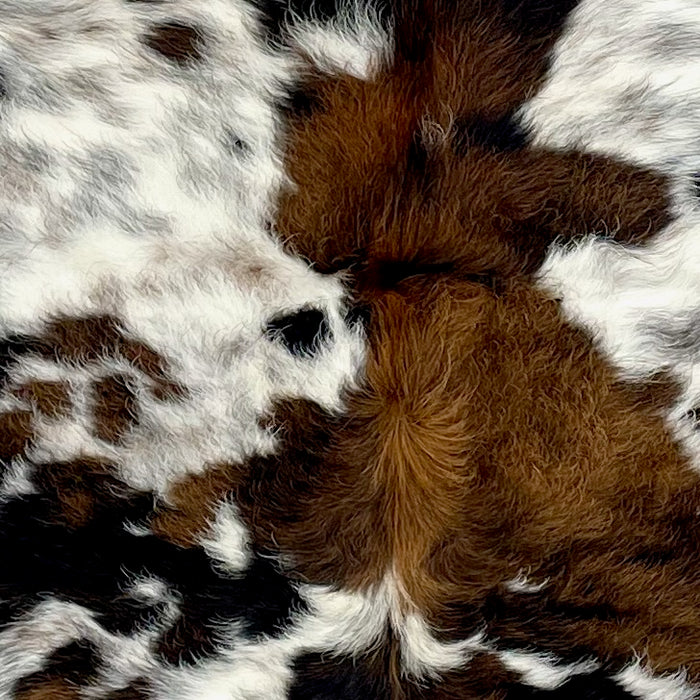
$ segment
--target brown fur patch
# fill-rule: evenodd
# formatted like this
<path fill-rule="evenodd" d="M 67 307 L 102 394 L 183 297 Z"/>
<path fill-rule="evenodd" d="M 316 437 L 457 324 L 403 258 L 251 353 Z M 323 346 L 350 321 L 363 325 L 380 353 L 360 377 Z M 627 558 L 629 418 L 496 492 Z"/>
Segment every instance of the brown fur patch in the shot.
<path fill-rule="evenodd" d="M 194 27 L 173 21 L 153 26 L 150 31 L 144 38 L 144 43 L 151 49 L 169 60 L 182 65 L 199 60 L 203 57 L 202 50 L 203 37 L 201 31 Z"/>
<path fill-rule="evenodd" d="M 153 384 L 148 388 L 160 401 L 181 398 L 187 394 L 186 388 L 172 380 L 168 373 L 168 362 L 158 352 L 144 343 L 126 336 L 118 320 L 110 316 L 91 316 L 89 317 L 63 317 L 51 323 L 43 337 L 35 343 L 42 353 L 54 357 L 60 361 L 82 364 L 96 362 L 104 358 L 123 358 L 131 363 L 133 367 L 150 379 Z"/>
<path fill-rule="evenodd" d="M 200 538 L 205 534 L 215 514 L 216 507 L 233 489 L 237 481 L 234 469 L 226 467 L 214 467 L 203 474 L 190 476 L 170 489 L 167 499 L 169 506 L 159 509 L 151 523 L 151 530 L 158 536 L 174 544 L 184 547 L 195 546 Z"/>
<path fill-rule="evenodd" d="M 11 458 L 22 454 L 27 447 L 33 435 L 32 426 L 32 413 L 28 411 L 14 411 L 9 413 L 0 414 L 0 460 L 10 460 Z"/>
<path fill-rule="evenodd" d="M 576 529 L 587 521 L 593 532 L 604 531 L 610 512 L 599 513 L 599 526 L 577 488 L 591 489 L 591 496 L 605 485 L 623 515 L 630 489 L 613 488 L 611 471 L 624 483 L 628 462 L 652 465 L 645 478 L 666 483 L 671 472 L 680 486 L 692 483 L 653 406 L 639 403 L 637 395 L 618 382 L 583 334 L 564 325 L 555 304 L 524 284 L 497 298 L 478 284 L 418 279 L 403 284 L 413 288 L 389 293 L 372 305 L 372 346 L 366 369 L 367 388 L 348 399 L 348 415 L 336 419 L 307 404 L 291 404 L 276 411 L 284 448 L 279 456 L 252 461 L 250 481 L 239 489 L 242 506 L 257 530 L 290 549 L 311 578 L 334 576 L 357 585 L 379 581 L 390 566 L 400 575 L 412 600 L 429 608 L 451 591 L 472 589 L 478 598 L 508 576 L 533 563 L 526 552 L 506 554 L 500 547 L 525 526 L 508 522 L 516 504 L 531 496 L 527 519 L 544 551 L 554 543 L 543 534 L 555 523 L 561 524 L 578 508 Z M 547 492 L 542 470 L 554 470 L 558 493 Z M 608 435 L 611 442 L 591 453 L 596 435 Z M 446 572 L 472 571 L 462 582 Z M 276 493 L 275 503 L 268 508 L 262 493 Z M 277 503 L 297 500 L 282 516 Z M 453 562 L 449 540 L 460 541 Z M 512 483 L 519 473 L 530 486 Z M 505 569 L 503 556 L 512 561 Z M 321 478 L 331 472 L 334 480 Z"/>
<path fill-rule="evenodd" d="M 47 329 L 42 339 L 46 352 L 54 355 L 56 359 L 82 364 L 96 361 L 105 356 L 110 357 L 118 354 L 122 338 L 122 333 L 117 319 L 109 316 L 91 316 L 89 317 L 63 317 L 51 323 Z"/>
<path fill-rule="evenodd" d="M 647 240 L 668 222 L 667 182 L 662 176 L 596 155 L 531 148 L 509 124 L 508 117 L 539 83 L 551 36 L 533 43 L 508 19 L 478 12 L 495 12 L 493 3 L 465 3 L 463 12 L 432 2 L 418 33 L 412 17 L 398 18 L 398 60 L 369 83 L 348 76 L 313 79 L 313 100 L 306 117 L 291 125 L 288 167 L 299 188 L 283 201 L 278 224 L 290 247 L 325 272 L 351 268 L 359 299 L 371 308 L 365 389 L 347 399 L 347 415 L 336 418 L 302 402 L 278 408 L 283 451 L 272 458 L 253 460 L 248 481 L 236 491 L 257 542 L 289 550 L 308 578 L 361 587 L 379 582 L 390 570 L 401 580 L 407 606 L 416 605 L 453 638 L 468 636 L 481 626 L 507 641 L 566 654 L 578 649 L 612 660 L 647 650 L 653 664 L 664 671 L 685 664 L 700 676 L 700 663 L 690 657 L 700 641 L 700 575 L 695 574 L 698 482 L 665 430 L 659 411 L 672 395 L 663 381 L 636 388 L 621 383 L 584 333 L 565 324 L 556 305 L 528 283 L 551 242 L 591 232 L 634 244 Z M 549 583 L 545 593 L 508 595 L 503 583 L 523 571 Z M 490 141 L 478 120 L 505 130 Z M 498 287 L 480 281 L 498 278 Z"/>
<path fill-rule="evenodd" d="M 556 304 L 526 284 L 514 284 L 499 298 L 478 285 L 446 279 L 405 281 L 399 291 L 387 293 L 372 305 L 372 346 L 367 366 L 367 388 L 348 399 L 348 414 L 337 419 L 306 403 L 289 404 L 276 411 L 284 448 L 277 456 L 252 460 L 248 477 L 235 491 L 258 544 L 292 552 L 302 574 L 310 579 L 363 587 L 380 581 L 390 568 L 403 584 L 407 604 L 427 612 L 438 629 L 450 630 L 450 637 L 465 637 L 483 625 L 505 644 L 531 645 L 564 655 L 593 653 L 610 660 L 628 659 L 630 649 L 645 650 L 658 670 L 669 670 L 685 663 L 694 675 L 700 672 L 692 651 L 700 640 L 700 604 L 696 507 L 700 486 L 665 430 L 656 405 L 641 401 L 637 389 L 621 383 L 583 333 L 564 324 Z M 536 581 L 550 580 L 542 594 L 505 594 L 504 582 L 528 570 Z"/>
<path fill-rule="evenodd" d="M 32 403 L 40 413 L 52 418 L 56 418 L 68 415 L 72 408 L 69 385 L 64 382 L 50 381 L 30 381 L 13 390 L 13 394 Z"/>
<path fill-rule="evenodd" d="M 392 67 L 368 82 L 349 76 L 328 78 L 316 75 L 309 80 L 314 102 L 307 116 L 291 123 L 287 165 L 298 189 L 284 198 L 277 224 L 289 247 L 326 273 L 349 267 L 357 272 L 359 285 L 376 286 L 376 265 L 388 262 L 451 267 L 457 274 L 509 274 L 536 269 L 552 241 L 594 232 L 636 244 L 645 240 L 668 222 L 668 183 L 661 175 L 602 157 L 576 152 L 557 152 L 529 147 L 503 151 L 464 141 L 459 124 L 486 121 L 486 127 L 506 122 L 540 83 L 557 28 L 523 35 L 519 24 L 499 14 L 498 3 L 457 3 L 419 2 L 421 24 L 414 23 L 414 9 L 399 17 L 397 28 L 399 54 Z"/>
<path fill-rule="evenodd" d="M 33 684 L 26 688 L 18 692 L 13 696 L 17 700 L 79 700 L 82 696 L 79 688 L 70 681 L 65 679 L 54 678 Z"/>
<path fill-rule="evenodd" d="M 135 394 L 128 376 L 121 374 L 116 374 L 105 378 L 93 384 L 94 405 L 94 429 L 97 436 L 103 440 L 114 443 L 118 443 L 138 421 L 138 406 Z"/>

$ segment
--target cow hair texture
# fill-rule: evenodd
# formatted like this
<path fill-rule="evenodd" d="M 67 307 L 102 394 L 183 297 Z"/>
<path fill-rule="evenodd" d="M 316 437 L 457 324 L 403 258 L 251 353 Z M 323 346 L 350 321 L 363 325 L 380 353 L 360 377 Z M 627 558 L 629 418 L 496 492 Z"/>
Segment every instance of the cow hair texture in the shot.
<path fill-rule="evenodd" d="M 700 10 L 692 0 L 42 0 L 0 0 L 0 695 L 0 700 L 687 700 L 700 698 L 700 67 Z"/>

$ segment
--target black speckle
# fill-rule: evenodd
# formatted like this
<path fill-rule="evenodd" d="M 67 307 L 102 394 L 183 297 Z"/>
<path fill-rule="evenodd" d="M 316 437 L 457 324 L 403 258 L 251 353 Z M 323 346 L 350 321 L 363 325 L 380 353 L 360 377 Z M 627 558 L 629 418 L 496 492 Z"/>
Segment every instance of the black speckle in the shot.
<path fill-rule="evenodd" d="M 696 407 L 691 409 L 684 414 L 684 418 L 693 423 L 695 428 L 700 427 L 700 407 Z"/>
<path fill-rule="evenodd" d="M 498 118 L 492 119 L 477 115 L 472 115 L 459 118 L 454 125 L 453 148 L 458 155 L 463 156 L 467 154 L 470 148 L 479 147 L 495 152 L 513 152 L 523 148 L 527 145 L 527 135 L 523 128 L 515 122 L 512 115 L 508 114 Z"/>
<path fill-rule="evenodd" d="M 0 99 L 7 97 L 7 83 L 6 76 L 4 71 L 0 70 Z"/>
<path fill-rule="evenodd" d="M 696 197 L 700 198 L 700 172 L 697 172 L 693 175 L 692 180 L 693 188 L 693 192 Z"/>
<path fill-rule="evenodd" d="M 234 132 L 230 130 L 226 130 L 224 140 L 225 145 L 231 153 L 241 156 L 249 153 L 250 149 L 249 145 Z"/>
<path fill-rule="evenodd" d="M 295 313 L 281 316 L 269 322 L 265 331 L 268 336 L 274 338 L 280 338 L 285 346 L 291 354 L 297 357 L 310 357 L 316 354 L 322 344 L 330 339 L 331 333 L 327 317 L 320 309 L 305 309 Z"/>
<path fill-rule="evenodd" d="M 172 21 L 152 26 L 150 32 L 144 36 L 144 43 L 151 49 L 172 62 L 182 65 L 202 59 L 202 51 L 204 40 L 201 30 L 195 27 L 177 22 Z"/>
<path fill-rule="evenodd" d="M 589 674 L 575 676 L 555 689 L 549 690 L 543 690 L 525 686 L 518 686 L 509 691 L 506 695 L 506 700 L 634 700 L 635 696 L 628 693 L 617 684 L 605 675 L 604 671 L 596 671 Z"/>

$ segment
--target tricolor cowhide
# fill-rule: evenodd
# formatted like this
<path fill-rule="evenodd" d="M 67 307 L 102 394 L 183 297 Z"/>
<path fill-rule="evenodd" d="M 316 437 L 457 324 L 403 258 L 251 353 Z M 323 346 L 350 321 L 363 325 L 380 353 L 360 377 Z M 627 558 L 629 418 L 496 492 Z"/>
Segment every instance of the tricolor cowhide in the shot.
<path fill-rule="evenodd" d="M 0 697 L 25 700 L 480 699 L 606 699 L 687 700 L 700 696 L 700 400 L 698 317 L 700 213 L 696 199 L 700 167 L 700 11 L 690 0 L 0 0 L 0 549 Z"/>

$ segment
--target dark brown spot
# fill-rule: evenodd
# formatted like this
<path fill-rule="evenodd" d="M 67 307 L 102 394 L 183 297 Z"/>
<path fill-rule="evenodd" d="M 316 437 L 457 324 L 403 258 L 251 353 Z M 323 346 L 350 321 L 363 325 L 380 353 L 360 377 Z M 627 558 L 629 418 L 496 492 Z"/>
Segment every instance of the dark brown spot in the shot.
<path fill-rule="evenodd" d="M 104 358 L 115 358 L 122 357 L 131 363 L 133 367 L 147 376 L 156 385 L 152 390 L 153 395 L 164 399 L 180 398 L 186 395 L 186 388 L 169 379 L 167 361 L 161 355 L 144 343 L 125 336 L 118 320 L 110 316 L 94 316 L 85 318 L 65 317 L 55 321 L 50 325 L 44 337 L 29 344 L 23 343 L 31 351 L 52 357 L 59 361 L 81 364 L 96 362 Z"/>
<path fill-rule="evenodd" d="M 20 398 L 30 401 L 40 412 L 49 417 L 55 418 L 67 415 L 71 411 L 72 405 L 69 387 L 65 382 L 43 381 L 30 381 L 13 390 L 13 393 Z"/>
<path fill-rule="evenodd" d="M 122 338 L 122 334 L 119 323 L 115 318 L 108 316 L 94 316 L 90 317 L 64 317 L 53 322 L 48 328 L 42 340 L 45 353 L 52 354 L 59 360 L 78 363 L 94 362 L 104 357 L 113 357 L 118 354 Z"/>
<path fill-rule="evenodd" d="M 15 411 L 8 413 L 0 414 L 0 460 L 7 461 L 14 457 L 22 454 L 28 445 L 33 435 L 32 428 L 32 413 L 28 411 Z"/>
<path fill-rule="evenodd" d="M 60 678 L 49 678 L 51 679 L 38 678 L 34 679 L 30 678 L 22 687 L 17 689 L 13 697 L 16 700 L 80 700 L 83 696 L 78 685 L 77 686 L 69 680 Z"/>
<path fill-rule="evenodd" d="M 127 375 L 116 374 L 93 383 L 94 405 L 94 429 L 97 436 L 107 442 L 118 443 L 138 421 L 138 406 L 136 396 L 132 387 L 132 381 Z"/>
<path fill-rule="evenodd" d="M 203 35 L 199 29 L 179 22 L 172 21 L 153 26 L 150 31 L 144 38 L 144 43 L 153 50 L 169 60 L 180 65 L 184 65 L 190 62 L 202 60 Z"/>
<path fill-rule="evenodd" d="M 167 377 L 167 364 L 164 358 L 145 344 L 134 340 L 124 339 L 120 345 L 120 351 L 122 356 L 126 359 L 131 362 L 134 367 L 148 376 L 155 381 L 161 381 Z"/>

